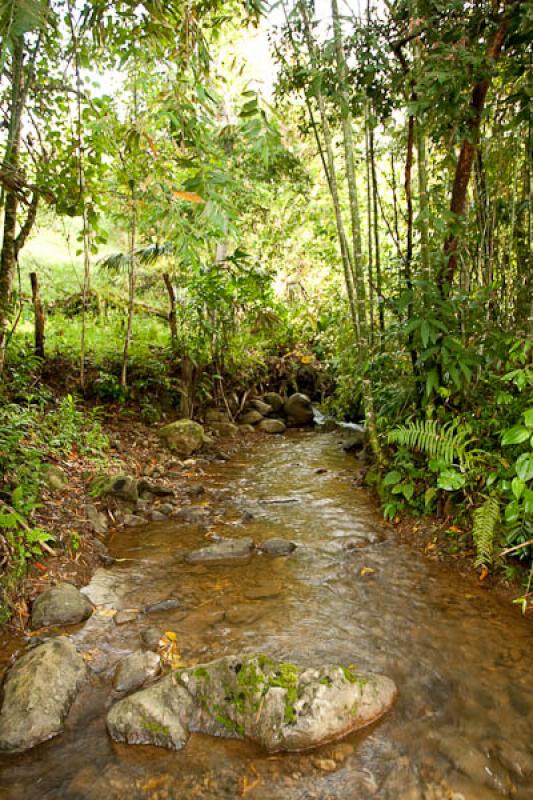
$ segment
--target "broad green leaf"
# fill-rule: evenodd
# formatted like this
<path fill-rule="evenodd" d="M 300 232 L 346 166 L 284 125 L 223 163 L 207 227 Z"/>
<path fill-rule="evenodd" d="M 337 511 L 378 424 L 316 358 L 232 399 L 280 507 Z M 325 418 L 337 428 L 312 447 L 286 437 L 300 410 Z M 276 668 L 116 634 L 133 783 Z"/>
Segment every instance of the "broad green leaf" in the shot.
<path fill-rule="evenodd" d="M 437 483 L 438 488 L 448 491 L 454 491 L 462 488 L 465 484 L 465 476 L 454 470 L 444 470 L 439 475 Z"/>
<path fill-rule="evenodd" d="M 524 453 L 517 459 L 515 467 L 518 478 L 525 482 L 527 482 L 533 479 L 533 453 Z"/>
<path fill-rule="evenodd" d="M 405 498 L 409 501 L 413 497 L 414 491 L 414 486 L 411 482 L 402 486 L 403 492 L 402 492 Z"/>
<path fill-rule="evenodd" d="M 524 418 L 525 424 L 529 429 L 533 429 L 533 408 L 528 408 L 524 413 Z"/>
<path fill-rule="evenodd" d="M 530 436 L 528 429 L 523 426 L 515 426 L 508 429 L 503 433 L 502 440 L 502 446 L 513 445 L 519 444 L 525 442 Z"/>
<path fill-rule="evenodd" d="M 525 482 L 518 477 L 515 477 L 511 484 L 513 494 L 516 499 L 519 500 L 523 493 L 525 488 Z"/>
<path fill-rule="evenodd" d="M 400 482 L 402 477 L 400 472 L 395 470 L 388 472 L 383 480 L 383 486 L 389 486 L 397 484 Z"/>

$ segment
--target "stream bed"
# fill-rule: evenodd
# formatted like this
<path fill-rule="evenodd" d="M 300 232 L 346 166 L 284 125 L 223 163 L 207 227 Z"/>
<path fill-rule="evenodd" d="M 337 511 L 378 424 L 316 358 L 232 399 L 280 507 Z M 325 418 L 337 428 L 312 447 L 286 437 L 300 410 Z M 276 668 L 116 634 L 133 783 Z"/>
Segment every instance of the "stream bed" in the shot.
<path fill-rule="evenodd" d="M 247 797 L 251 800 L 468 800 L 533 800 L 533 689 L 531 627 L 511 605 L 472 580 L 398 542 L 396 535 L 384 526 L 367 492 L 352 487 L 357 461 L 342 450 L 348 434 L 337 431 L 328 433 L 300 432 L 256 441 L 227 463 L 210 465 L 201 480 L 207 491 L 194 502 L 205 514 L 205 522 L 162 522 L 115 533 L 108 547 L 118 561 L 111 568 L 99 570 L 86 591 L 99 608 L 84 626 L 67 630 L 92 667 L 91 677 L 73 705 L 62 735 L 22 755 L 0 757 L 0 798 L 12 800 L 194 800 Z M 140 632 L 153 627 L 176 633 L 178 650 L 185 664 L 195 664 L 227 654 L 261 652 L 302 665 L 339 662 L 392 677 L 400 692 L 394 709 L 375 725 L 311 753 L 270 756 L 250 744 L 194 734 L 185 749 L 177 753 L 153 747 L 118 745 L 109 740 L 104 717 L 112 699 L 110 675 L 113 664 L 140 647 Z M 287 538 L 298 544 L 294 554 L 281 559 L 255 554 L 248 561 L 210 565 L 185 563 L 186 553 L 207 543 L 211 534 L 252 537 L 257 543 L 273 537 Z M 166 598 L 180 600 L 180 607 L 142 615 L 120 627 L 113 622 L 113 609 L 141 609 Z M 14 643 L 4 642 L 4 656 Z"/>

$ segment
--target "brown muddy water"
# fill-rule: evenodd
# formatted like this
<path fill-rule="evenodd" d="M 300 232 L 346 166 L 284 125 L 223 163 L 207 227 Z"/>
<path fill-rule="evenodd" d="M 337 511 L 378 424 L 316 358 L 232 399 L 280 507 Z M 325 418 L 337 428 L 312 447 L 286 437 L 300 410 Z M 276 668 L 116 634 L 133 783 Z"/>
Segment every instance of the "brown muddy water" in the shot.
<path fill-rule="evenodd" d="M 206 509 L 207 525 L 159 523 L 116 534 L 111 541 L 111 555 L 124 560 L 96 574 L 87 592 L 100 607 L 87 623 L 72 634 L 79 649 L 90 654 L 93 675 L 71 709 L 64 734 L 27 753 L 0 759 L 0 798 L 12 800 L 146 800 L 176 800 L 247 797 L 251 800 L 444 800 L 533 799 L 533 693 L 531 628 L 512 606 L 441 564 L 429 561 L 386 531 L 367 493 L 352 487 L 351 476 L 358 463 L 342 450 L 343 433 L 298 433 L 259 441 L 227 463 L 210 466 L 202 480 L 209 492 L 196 502 Z M 110 681 L 112 665 L 140 646 L 140 631 L 152 626 L 176 632 L 182 660 L 189 665 L 227 654 L 260 652 L 305 665 L 338 661 L 392 676 L 400 694 L 393 711 L 373 726 L 312 753 L 270 756 L 245 743 L 194 735 L 184 750 L 176 753 L 153 747 L 114 745 L 105 732 L 105 712 L 112 699 Z M 186 552 L 203 545 L 210 534 L 252 536 L 258 542 L 277 535 L 297 542 L 299 548 L 287 559 L 253 555 L 247 562 L 192 566 L 183 561 Z M 181 608 L 148 614 L 120 627 L 114 623 L 109 609 L 130 609 L 168 598 L 181 600 Z M 246 522 L 239 519 L 246 510 L 254 516 Z M 364 566 L 376 571 L 361 575 Z M 5 641 L 5 654 L 14 646 Z"/>

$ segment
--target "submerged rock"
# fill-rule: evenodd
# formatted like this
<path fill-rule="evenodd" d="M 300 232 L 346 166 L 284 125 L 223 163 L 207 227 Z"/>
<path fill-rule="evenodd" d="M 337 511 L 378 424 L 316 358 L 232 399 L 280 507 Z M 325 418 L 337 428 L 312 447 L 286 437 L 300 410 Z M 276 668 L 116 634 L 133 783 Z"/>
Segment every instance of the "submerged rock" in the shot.
<path fill-rule="evenodd" d="M 182 603 L 179 599 L 171 598 L 162 600 L 148 604 L 144 607 L 144 614 L 155 613 L 171 610 L 182 607 Z"/>
<path fill-rule="evenodd" d="M 4 699 L 0 715 L 0 751 L 19 752 L 26 750 L 60 733 L 71 705 L 86 675 L 86 665 L 72 643 L 66 638 L 57 638 L 48 641 L 22 656 L 9 671 L 4 686 Z"/>
<path fill-rule="evenodd" d="M 288 421 L 289 425 L 301 426 L 310 425 L 313 421 L 314 415 L 311 402 L 308 396 L 300 393 L 295 393 L 288 398 L 284 404 L 283 410 Z"/>
<path fill-rule="evenodd" d="M 210 440 L 205 433 L 203 426 L 193 420 L 183 419 L 166 425 L 159 429 L 158 434 L 168 448 L 183 457 L 187 457 L 200 450 L 203 445 L 209 443 Z"/>
<path fill-rule="evenodd" d="M 343 666 L 329 665 L 318 668 L 303 668 L 259 655 L 246 657 L 230 656 L 191 668 L 177 671 L 161 680 L 158 684 L 119 701 L 110 711 L 107 718 L 108 729 L 113 739 L 127 743 L 152 744 L 178 750 L 185 746 L 190 733 L 197 732 L 241 740 L 248 739 L 262 746 L 269 752 L 307 750 L 339 738 L 378 719 L 392 706 L 396 695 L 395 684 L 388 678 L 380 675 L 358 674 Z"/>
<path fill-rule="evenodd" d="M 291 554 L 296 548 L 296 544 L 289 540 L 278 538 L 271 538 L 258 545 L 258 550 L 271 556 L 286 556 Z"/>
<path fill-rule="evenodd" d="M 270 434 L 281 434 L 285 432 L 286 428 L 285 424 L 282 421 L 274 419 L 264 419 L 258 424 L 257 429 L 260 431 Z"/>
<path fill-rule="evenodd" d="M 150 679 L 155 677 L 160 673 L 161 669 L 159 656 L 154 652 L 138 651 L 133 653 L 122 661 L 118 666 L 115 672 L 113 680 L 113 688 L 118 692 L 131 692 L 141 687 Z"/>
<path fill-rule="evenodd" d="M 254 547 L 254 543 L 252 539 L 248 537 L 238 539 L 225 539 L 191 552 L 187 554 L 186 559 L 189 563 L 201 563 L 217 561 L 245 559 L 250 555 Z"/>
<path fill-rule="evenodd" d="M 123 523 L 124 527 L 137 527 L 146 524 L 146 519 L 136 514 L 128 514 L 124 516 Z"/>
<path fill-rule="evenodd" d="M 31 620 L 33 629 L 46 626 L 76 624 L 88 618 L 93 613 L 93 606 L 86 596 L 79 591 L 75 586 L 67 583 L 61 583 L 39 594 L 33 603 Z"/>

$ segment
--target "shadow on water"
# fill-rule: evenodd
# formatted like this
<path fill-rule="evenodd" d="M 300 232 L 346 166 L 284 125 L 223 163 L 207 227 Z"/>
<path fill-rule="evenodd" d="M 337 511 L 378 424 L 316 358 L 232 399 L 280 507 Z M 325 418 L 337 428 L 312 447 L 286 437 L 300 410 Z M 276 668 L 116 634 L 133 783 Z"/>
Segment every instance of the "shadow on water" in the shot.
<path fill-rule="evenodd" d="M 343 433 L 297 433 L 258 442 L 228 464 L 210 466 L 204 484 L 219 497 L 207 526 L 166 522 L 115 534 L 111 543 L 112 554 L 123 561 L 96 574 L 88 590 L 101 608 L 73 637 L 78 647 L 89 654 L 93 676 L 74 704 L 63 735 L 23 755 L 0 759 L 0 797 L 12 800 L 56 800 L 234 798 L 244 796 L 253 800 L 366 800 L 437 800 L 447 798 L 533 800 L 533 697 L 530 626 L 513 609 L 485 590 L 400 544 L 386 531 L 366 493 L 351 486 L 351 474 L 357 463 L 342 450 Z M 140 646 L 140 632 L 149 627 L 175 631 L 182 659 L 187 665 L 235 652 L 263 652 L 304 665 L 338 661 L 392 676 L 400 690 L 394 711 L 376 725 L 313 753 L 269 756 L 247 744 L 195 735 L 180 754 L 155 748 L 116 745 L 107 737 L 104 721 L 110 698 L 110 672 L 117 661 Z M 257 543 L 275 536 L 293 539 L 299 546 L 291 557 L 275 559 L 255 554 L 246 562 L 210 566 L 186 564 L 184 554 L 206 542 L 206 534 L 252 536 Z M 142 616 L 130 624 L 115 626 L 108 609 L 136 609 L 169 597 L 181 601 L 178 608 Z"/>

